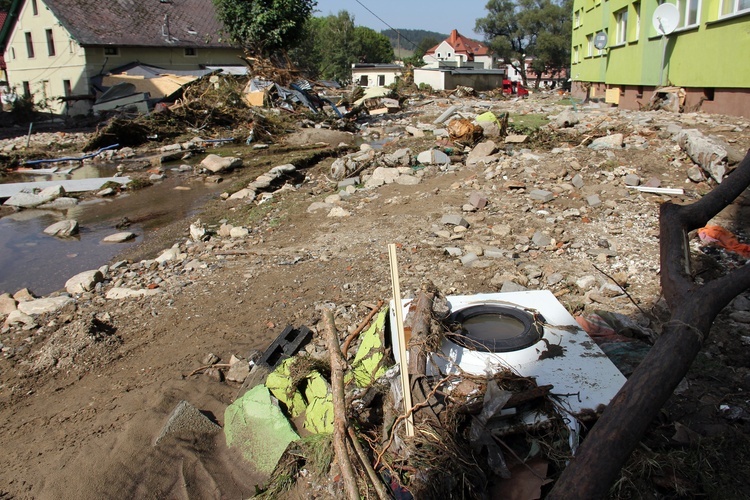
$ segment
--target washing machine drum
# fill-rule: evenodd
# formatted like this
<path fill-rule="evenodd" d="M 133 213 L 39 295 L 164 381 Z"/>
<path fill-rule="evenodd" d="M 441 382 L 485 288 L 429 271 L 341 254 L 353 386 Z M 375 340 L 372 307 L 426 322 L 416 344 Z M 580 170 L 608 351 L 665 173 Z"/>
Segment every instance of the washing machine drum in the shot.
<path fill-rule="evenodd" d="M 454 312 L 448 319 L 452 333 L 447 334 L 449 340 L 463 347 L 474 351 L 497 352 L 507 352 L 516 351 L 536 344 L 542 337 L 544 332 L 543 327 L 544 319 L 538 314 L 534 315 L 524 310 L 505 305 L 489 304 L 481 304 L 464 308 Z"/>

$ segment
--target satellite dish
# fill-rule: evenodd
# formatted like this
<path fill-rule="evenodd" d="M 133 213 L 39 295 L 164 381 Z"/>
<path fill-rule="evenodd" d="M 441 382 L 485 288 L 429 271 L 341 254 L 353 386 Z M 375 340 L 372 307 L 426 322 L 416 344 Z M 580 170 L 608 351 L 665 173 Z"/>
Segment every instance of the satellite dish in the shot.
<path fill-rule="evenodd" d="M 671 34 L 678 26 L 680 18 L 679 10 L 674 4 L 664 3 L 657 7 L 653 14 L 652 21 L 654 27 L 659 34 L 663 36 Z"/>
<path fill-rule="evenodd" d="M 594 46 L 599 50 L 600 50 L 604 49 L 607 45 L 608 39 L 607 35 L 604 31 L 600 31 L 595 35 L 594 42 Z"/>

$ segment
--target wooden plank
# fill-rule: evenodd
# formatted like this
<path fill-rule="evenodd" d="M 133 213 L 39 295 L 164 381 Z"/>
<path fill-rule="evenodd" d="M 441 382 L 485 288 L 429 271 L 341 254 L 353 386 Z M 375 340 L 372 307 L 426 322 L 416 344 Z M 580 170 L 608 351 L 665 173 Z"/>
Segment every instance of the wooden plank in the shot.
<path fill-rule="evenodd" d="M 398 267 L 395 244 L 388 244 L 390 266 L 397 332 L 398 336 L 400 372 L 405 413 L 412 408 L 412 401 L 409 381 L 407 357 L 406 356 L 406 341 L 404 333 L 403 308 L 400 293 L 400 289 Z M 414 430 L 413 417 L 410 413 L 406 420 L 406 434 L 409 438 L 414 436 Z"/>

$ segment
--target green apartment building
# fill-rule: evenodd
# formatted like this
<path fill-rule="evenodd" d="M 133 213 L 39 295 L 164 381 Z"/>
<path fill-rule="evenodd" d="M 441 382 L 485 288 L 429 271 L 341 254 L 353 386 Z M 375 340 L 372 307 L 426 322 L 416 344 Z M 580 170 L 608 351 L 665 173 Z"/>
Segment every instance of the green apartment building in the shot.
<path fill-rule="evenodd" d="M 574 0 L 571 63 L 572 90 L 575 97 L 602 98 L 625 109 L 636 109 L 648 103 L 655 89 L 661 84 L 682 87 L 686 93 L 684 107 L 685 111 L 700 111 L 750 117 L 750 0 L 668 0 L 676 6 L 678 14 L 674 31 L 663 39 L 652 21 L 656 8 L 664 1 L 650 0 Z M 606 46 L 598 49 L 604 39 L 601 33 L 606 34 Z"/>

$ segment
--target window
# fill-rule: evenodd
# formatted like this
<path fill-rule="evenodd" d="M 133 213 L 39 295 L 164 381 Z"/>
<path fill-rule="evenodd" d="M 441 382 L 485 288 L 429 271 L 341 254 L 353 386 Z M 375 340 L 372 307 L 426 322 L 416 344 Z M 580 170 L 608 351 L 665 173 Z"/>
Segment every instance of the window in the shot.
<path fill-rule="evenodd" d="M 580 27 L 581 21 L 581 11 L 579 10 L 574 13 L 574 28 L 576 28 Z"/>
<path fill-rule="evenodd" d="M 575 46 L 573 49 L 573 64 L 576 64 L 580 62 L 579 46 Z"/>
<path fill-rule="evenodd" d="M 184 55 L 188 57 L 193 57 L 197 56 L 197 52 L 195 48 L 189 47 L 184 49 Z"/>
<path fill-rule="evenodd" d="M 29 82 L 27 81 L 23 81 L 22 83 L 23 87 L 24 97 L 28 99 L 32 96 Z"/>
<path fill-rule="evenodd" d="M 726 16 L 736 14 L 747 11 L 750 11 L 750 0 L 722 0 L 720 10 L 720 16 Z"/>
<path fill-rule="evenodd" d="M 119 56 L 119 48 L 117 47 L 105 47 L 104 50 L 104 55 L 107 56 Z"/>
<path fill-rule="evenodd" d="M 32 38 L 32 34 L 29 32 L 25 32 L 25 37 L 27 52 L 28 57 L 30 58 L 34 58 L 34 50 Z"/>
<path fill-rule="evenodd" d="M 452 53 L 450 52 L 447 53 L 447 58 L 451 58 L 452 57 Z"/>
<path fill-rule="evenodd" d="M 677 0 L 677 7 L 680 13 L 680 21 L 677 28 L 684 28 L 697 25 L 700 4 L 700 0 Z M 744 0 L 747 2 L 750 4 L 750 0 Z"/>
<path fill-rule="evenodd" d="M 635 14 L 635 31 L 633 41 L 637 41 L 639 39 L 640 27 L 640 2 L 635 2 L 633 5 L 634 10 Z"/>
<path fill-rule="evenodd" d="M 593 45 L 594 36 L 593 34 L 589 34 L 586 38 L 587 38 L 587 48 L 586 57 L 592 57 L 594 54 L 594 43 Z"/>
<path fill-rule="evenodd" d="M 381 87 L 385 86 L 385 75 L 377 75 L 377 85 Z"/>
<path fill-rule="evenodd" d="M 47 45 L 48 51 L 48 55 L 51 56 L 55 56 L 55 49 L 52 29 L 47 29 L 45 30 L 46 34 Z"/>
<path fill-rule="evenodd" d="M 11 47 L 11 55 L 12 59 L 16 59 L 15 47 Z"/>
<path fill-rule="evenodd" d="M 628 14 L 627 9 L 623 9 L 615 13 L 616 28 L 615 39 L 615 45 L 625 44 L 627 37 L 627 22 Z"/>
<path fill-rule="evenodd" d="M 72 94 L 72 90 L 71 81 L 69 80 L 63 80 L 64 96 L 69 98 Z"/>
<path fill-rule="evenodd" d="M 36 16 L 39 14 L 37 0 L 32 0 L 31 3 L 32 7 L 33 15 Z"/>
<path fill-rule="evenodd" d="M 360 76 L 359 85 L 363 87 L 367 87 L 368 85 L 368 76 L 366 75 L 362 75 Z"/>
<path fill-rule="evenodd" d="M 437 57 L 440 58 L 442 57 L 440 52 L 437 52 Z"/>

